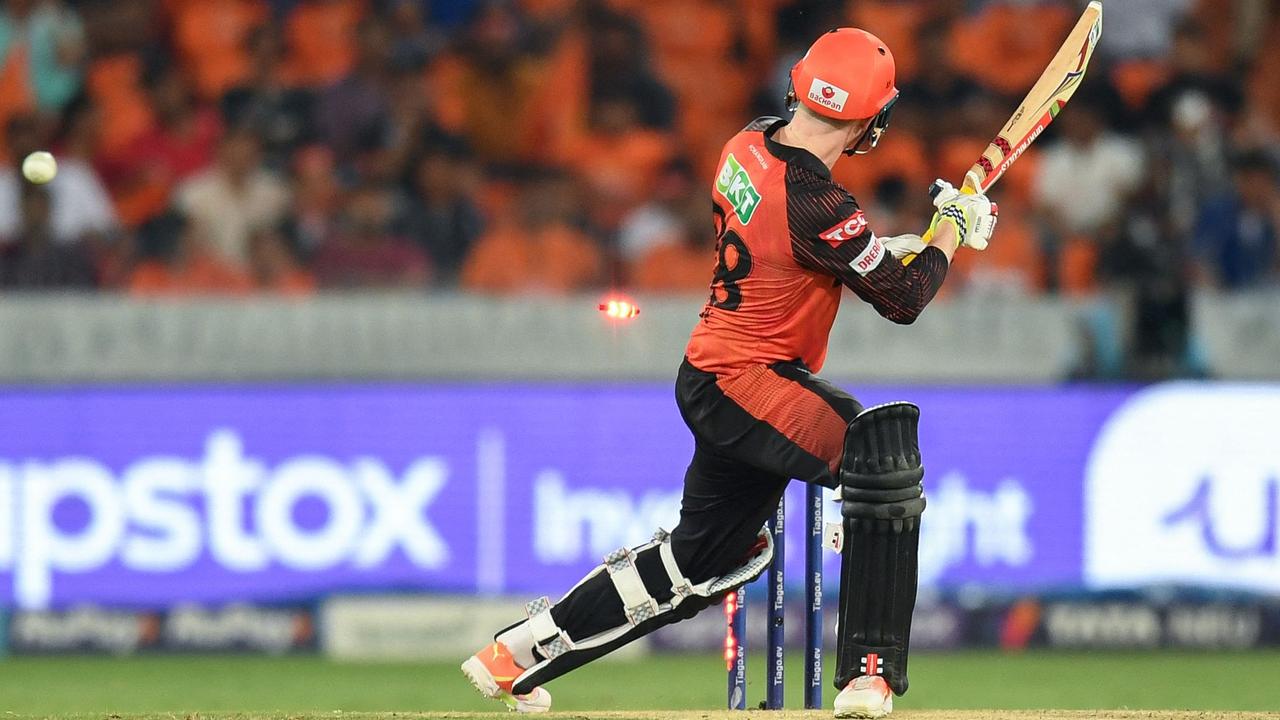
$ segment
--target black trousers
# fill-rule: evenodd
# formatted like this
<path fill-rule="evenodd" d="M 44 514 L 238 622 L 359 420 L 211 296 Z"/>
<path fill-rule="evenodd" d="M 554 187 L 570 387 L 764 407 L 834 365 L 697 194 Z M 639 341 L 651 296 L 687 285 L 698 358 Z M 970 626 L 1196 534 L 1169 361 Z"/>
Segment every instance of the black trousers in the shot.
<path fill-rule="evenodd" d="M 672 531 L 672 550 L 681 569 L 695 584 L 737 568 L 745 560 L 766 520 L 773 514 L 790 478 L 835 487 L 845 428 L 863 407 L 850 395 L 814 375 L 798 361 L 755 366 L 729 376 L 719 376 L 699 370 L 686 361 L 680 367 L 676 385 L 676 402 L 697 443 L 685 477 L 679 525 Z M 551 613 L 557 624 L 573 638 L 587 638 L 626 623 L 623 608 L 607 574 L 602 573 L 584 583 L 556 604 Z M 648 620 L 613 644 L 579 655 L 556 676 L 669 623 L 691 616 L 720 598 L 684 600 L 677 613 Z M 670 599 L 670 581 L 656 553 L 643 553 L 636 562 L 645 585 L 660 603 Z"/>

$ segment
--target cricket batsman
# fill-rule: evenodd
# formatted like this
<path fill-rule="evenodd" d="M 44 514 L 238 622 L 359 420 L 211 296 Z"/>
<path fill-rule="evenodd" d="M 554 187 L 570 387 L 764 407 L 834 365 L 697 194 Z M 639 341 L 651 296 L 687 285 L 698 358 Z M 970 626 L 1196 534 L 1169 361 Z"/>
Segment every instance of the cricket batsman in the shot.
<path fill-rule="evenodd" d="M 835 717 L 876 717 L 891 713 L 893 695 L 906 692 L 909 628 L 916 595 L 919 524 L 925 505 L 917 435 L 918 407 L 904 402 L 865 409 L 855 398 L 815 375 L 823 366 L 830 332 L 845 286 L 892 323 L 911 324 L 940 289 L 958 246 L 985 247 L 997 223 L 993 205 L 984 195 L 962 193 L 944 183 L 934 199 L 936 210 L 925 234 L 879 237 L 851 194 L 831 177 L 830 168 L 843 156 L 870 152 L 885 132 L 896 97 L 894 56 L 877 37 L 860 29 L 841 28 L 822 35 L 790 72 L 792 120 L 757 118 L 725 145 L 713 189 L 717 258 L 709 297 L 691 337 L 676 380 L 676 402 L 695 439 L 695 450 L 685 476 L 679 524 L 669 533 L 659 528 L 650 543 L 615 551 L 555 603 L 544 597 L 527 604 L 527 617 L 496 633 L 494 641 L 463 663 L 462 671 L 481 693 L 521 711 L 547 711 L 552 701 L 543 684 L 668 624 L 691 617 L 766 571 L 774 550 L 764 527 L 792 478 L 841 490 L 844 535 L 839 606 Z"/>

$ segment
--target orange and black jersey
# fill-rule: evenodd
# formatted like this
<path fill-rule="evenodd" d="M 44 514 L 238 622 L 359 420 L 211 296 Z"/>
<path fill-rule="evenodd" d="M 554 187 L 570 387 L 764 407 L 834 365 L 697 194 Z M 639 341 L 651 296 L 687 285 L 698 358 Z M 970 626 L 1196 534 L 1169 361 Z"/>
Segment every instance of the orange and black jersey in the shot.
<path fill-rule="evenodd" d="M 775 142 L 772 135 L 787 122 L 776 118 L 758 118 L 725 145 L 713 189 L 718 258 L 709 298 L 686 351 L 689 361 L 701 370 L 717 374 L 732 373 L 752 365 L 798 360 L 817 373 L 824 363 L 829 334 L 839 306 L 842 285 L 850 289 L 884 316 L 897 323 L 911 323 L 934 296 L 947 275 L 948 261 L 943 251 L 929 246 L 908 266 L 895 259 L 873 232 L 854 198 L 832 178 L 829 169 L 809 151 Z"/>

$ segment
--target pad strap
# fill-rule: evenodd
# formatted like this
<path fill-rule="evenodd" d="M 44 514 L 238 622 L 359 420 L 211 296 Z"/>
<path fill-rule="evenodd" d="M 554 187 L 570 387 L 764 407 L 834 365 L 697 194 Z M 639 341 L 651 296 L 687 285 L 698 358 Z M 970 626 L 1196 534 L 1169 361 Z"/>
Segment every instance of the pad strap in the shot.
<path fill-rule="evenodd" d="M 546 658 L 554 658 L 574 649 L 574 644 L 568 636 L 555 622 L 551 613 L 552 603 L 548 597 L 544 596 L 526 604 L 526 612 L 528 616 L 529 629 L 535 639 L 538 648 Z"/>
<path fill-rule="evenodd" d="M 671 590 L 673 594 L 670 604 L 673 608 L 679 605 L 685 598 L 695 594 L 692 583 L 683 574 L 676 561 L 670 540 L 670 534 L 660 527 L 654 537 L 654 542 L 658 544 L 658 548 L 661 560 L 671 582 Z"/>
<path fill-rule="evenodd" d="M 644 584 L 635 563 L 634 553 L 628 548 L 621 548 L 604 557 L 604 564 L 623 604 L 624 612 L 629 623 L 634 626 L 658 614 L 661 608 L 659 603 L 652 596 Z"/>

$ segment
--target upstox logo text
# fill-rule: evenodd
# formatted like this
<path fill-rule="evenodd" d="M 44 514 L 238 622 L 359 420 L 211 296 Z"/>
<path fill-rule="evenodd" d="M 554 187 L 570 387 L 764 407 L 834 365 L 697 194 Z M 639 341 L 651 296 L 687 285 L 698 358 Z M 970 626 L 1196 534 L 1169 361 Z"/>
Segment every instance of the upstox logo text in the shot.
<path fill-rule="evenodd" d="M 717 178 L 717 190 L 733 207 L 741 223 L 747 226 L 759 205 L 761 197 L 747 172 L 731 152 L 727 157 Z"/>
<path fill-rule="evenodd" d="M 318 454 L 295 455 L 270 466 L 246 453 L 242 439 L 234 430 L 218 429 L 208 435 L 201 458 L 160 455 L 139 457 L 117 473 L 88 457 L 13 460 L 0 458 L 0 573 L 12 573 L 14 601 L 21 607 L 42 608 L 51 602 L 58 575 L 89 573 L 114 563 L 138 573 L 175 573 L 209 560 L 224 571 L 250 573 L 275 568 L 311 572 L 340 567 L 360 569 L 380 567 L 397 549 L 417 568 L 438 569 L 448 561 L 449 549 L 426 513 L 446 482 L 447 468 L 443 458 L 418 457 L 397 476 L 377 457 L 356 457 L 346 462 Z"/>

